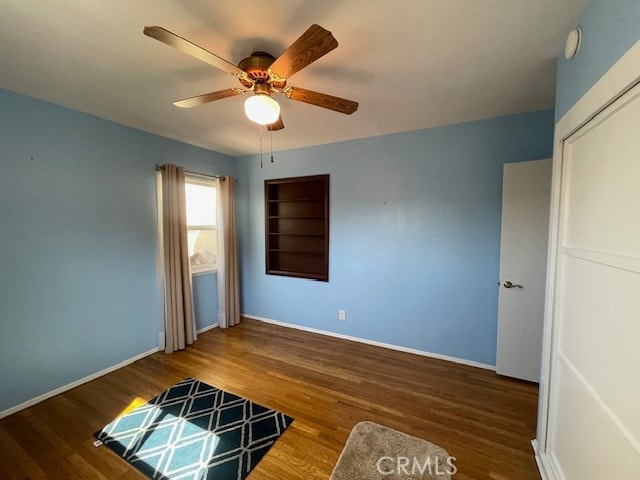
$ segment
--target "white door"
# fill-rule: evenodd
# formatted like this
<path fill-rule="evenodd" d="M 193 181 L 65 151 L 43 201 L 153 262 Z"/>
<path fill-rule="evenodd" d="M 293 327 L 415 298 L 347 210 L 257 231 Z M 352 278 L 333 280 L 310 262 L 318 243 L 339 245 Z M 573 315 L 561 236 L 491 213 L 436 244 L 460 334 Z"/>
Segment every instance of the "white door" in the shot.
<path fill-rule="evenodd" d="M 565 140 L 562 149 L 562 165 L 554 295 L 549 417 L 545 450 L 556 472 L 561 472 L 565 479 L 596 480 L 604 479 L 637 480 L 640 475 L 640 85 L 638 85 Z"/>
<path fill-rule="evenodd" d="M 496 369 L 499 374 L 539 383 L 543 328 L 549 219 L 551 188 L 552 159 L 504 164 L 503 187 L 498 324 L 497 355 Z"/>

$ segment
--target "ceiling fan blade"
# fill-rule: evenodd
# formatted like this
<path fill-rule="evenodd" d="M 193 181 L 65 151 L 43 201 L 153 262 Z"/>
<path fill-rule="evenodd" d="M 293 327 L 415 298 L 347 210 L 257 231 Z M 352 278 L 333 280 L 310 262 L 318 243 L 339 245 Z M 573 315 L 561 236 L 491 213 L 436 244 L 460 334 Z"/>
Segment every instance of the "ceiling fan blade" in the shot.
<path fill-rule="evenodd" d="M 199 59 L 207 63 L 234 75 L 243 75 L 244 73 L 241 69 L 227 61 L 181 37 L 159 26 L 146 26 L 143 31 L 145 35 L 155 39 L 175 48 L 191 56 Z"/>
<path fill-rule="evenodd" d="M 282 116 L 280 115 L 277 121 L 272 124 L 267 125 L 267 130 L 270 131 L 275 131 L 280 130 L 284 128 L 284 125 L 282 120 Z"/>
<path fill-rule="evenodd" d="M 278 77 L 282 79 L 286 79 L 334 49 L 338 46 L 338 42 L 329 31 L 316 24 L 314 24 L 306 31 L 271 65 L 269 70 Z"/>
<path fill-rule="evenodd" d="M 192 97 L 174 102 L 174 105 L 183 108 L 190 108 L 218 100 L 242 94 L 246 91 L 237 87 L 213 92 Z"/>
<path fill-rule="evenodd" d="M 346 114 L 351 114 L 357 110 L 359 105 L 357 102 L 326 94 L 304 89 L 295 87 L 290 87 L 284 90 L 285 96 L 290 99 L 318 106 Z"/>

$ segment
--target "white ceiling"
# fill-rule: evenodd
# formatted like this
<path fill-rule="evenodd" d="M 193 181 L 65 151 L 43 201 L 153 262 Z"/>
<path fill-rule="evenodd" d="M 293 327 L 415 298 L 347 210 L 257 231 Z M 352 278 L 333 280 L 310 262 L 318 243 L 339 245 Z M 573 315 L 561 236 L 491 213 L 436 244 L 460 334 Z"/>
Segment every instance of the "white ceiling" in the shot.
<path fill-rule="evenodd" d="M 240 86 L 234 77 L 142 34 L 144 25 L 160 25 L 236 64 L 255 50 L 265 50 L 277 56 L 314 22 L 333 32 L 340 46 L 290 79 L 289 84 L 359 101 L 359 110 L 350 116 L 278 97 L 286 129 L 273 134 L 275 150 L 335 142 L 552 107 L 554 103 L 555 56 L 563 49 L 564 39 L 584 11 L 589 0 L 227 0 L 1 0 L 0 5 L 0 87 L 59 104 L 146 131 L 236 156 L 259 151 L 258 128 L 243 115 L 243 97 L 234 97 L 191 109 L 174 108 L 172 101 L 212 91 Z"/>

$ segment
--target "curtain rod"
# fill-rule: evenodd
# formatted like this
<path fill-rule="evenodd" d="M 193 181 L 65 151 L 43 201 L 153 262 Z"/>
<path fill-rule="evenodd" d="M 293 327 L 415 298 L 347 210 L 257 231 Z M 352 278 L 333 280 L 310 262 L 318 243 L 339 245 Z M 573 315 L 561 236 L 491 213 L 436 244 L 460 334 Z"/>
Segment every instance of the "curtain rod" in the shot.
<path fill-rule="evenodd" d="M 221 180 L 219 181 L 224 181 L 226 177 L 225 176 L 217 175 L 211 175 L 188 171 L 185 170 L 184 173 L 188 175 L 207 178 L 215 178 Z M 156 169 L 157 171 L 162 170 L 165 166 L 156 164 Z"/>

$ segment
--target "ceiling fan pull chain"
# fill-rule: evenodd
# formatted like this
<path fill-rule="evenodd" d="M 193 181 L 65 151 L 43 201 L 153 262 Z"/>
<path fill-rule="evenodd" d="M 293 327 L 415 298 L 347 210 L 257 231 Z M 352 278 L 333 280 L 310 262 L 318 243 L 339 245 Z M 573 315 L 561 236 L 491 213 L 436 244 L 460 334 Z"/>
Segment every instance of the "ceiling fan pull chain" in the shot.
<path fill-rule="evenodd" d="M 274 163 L 273 150 L 273 131 L 270 131 L 270 143 L 271 141 L 270 148 L 271 152 L 270 158 L 270 162 L 273 163 Z"/>
<path fill-rule="evenodd" d="M 260 165 L 261 171 L 263 168 L 263 141 L 261 127 L 259 123 L 258 126 L 258 131 L 260 143 Z"/>

